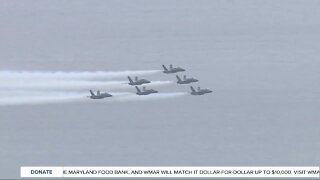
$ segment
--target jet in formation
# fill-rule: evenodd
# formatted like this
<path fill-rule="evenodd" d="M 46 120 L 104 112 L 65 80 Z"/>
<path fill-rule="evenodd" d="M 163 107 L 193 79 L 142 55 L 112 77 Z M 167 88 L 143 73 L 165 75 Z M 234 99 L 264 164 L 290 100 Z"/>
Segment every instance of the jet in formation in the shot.
<path fill-rule="evenodd" d="M 140 95 L 147 95 L 155 93 L 158 93 L 158 91 L 151 89 L 146 89 L 146 87 L 143 87 L 141 91 L 136 85 L 135 87 L 137 91 L 137 93 L 135 94 Z"/>
<path fill-rule="evenodd" d="M 195 82 L 198 82 L 198 80 L 194 78 L 187 78 L 185 74 L 183 77 L 183 79 L 181 79 L 177 74 L 176 76 L 178 80 L 177 83 L 180 84 L 187 84 Z"/>
<path fill-rule="evenodd" d="M 172 73 L 182 72 L 186 70 L 184 69 L 179 67 L 175 67 L 175 69 L 172 64 L 170 64 L 169 69 L 164 65 L 162 65 L 164 70 L 163 73 L 169 74 Z"/>
<path fill-rule="evenodd" d="M 140 85 L 144 84 L 151 83 L 149 80 L 143 79 L 138 79 L 138 77 L 135 77 L 134 81 L 132 80 L 130 76 L 128 76 L 129 83 L 128 84 L 133 86 L 136 85 Z"/>
<path fill-rule="evenodd" d="M 91 96 L 89 96 L 89 98 L 94 99 L 103 99 L 108 97 L 112 97 L 112 95 L 106 92 L 105 93 L 101 93 L 98 89 L 97 94 L 93 94 L 95 93 L 91 90 L 90 91 Z"/>
<path fill-rule="evenodd" d="M 191 90 L 191 95 L 203 95 L 208 93 L 212 93 L 212 90 L 206 89 L 201 89 L 199 86 L 196 91 L 193 87 L 194 86 L 190 86 Z"/>

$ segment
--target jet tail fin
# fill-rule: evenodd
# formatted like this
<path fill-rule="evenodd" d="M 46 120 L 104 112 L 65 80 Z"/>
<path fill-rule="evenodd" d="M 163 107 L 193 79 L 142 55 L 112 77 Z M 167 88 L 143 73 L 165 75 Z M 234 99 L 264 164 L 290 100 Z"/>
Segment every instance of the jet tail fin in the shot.
<path fill-rule="evenodd" d="M 192 87 L 194 86 L 190 86 L 192 92 L 196 92 L 194 88 Z"/>
<path fill-rule="evenodd" d="M 139 88 L 136 86 L 135 87 L 138 93 L 140 93 L 141 92 Z"/>
<path fill-rule="evenodd" d="M 128 81 L 129 79 L 130 83 L 134 83 L 133 82 L 130 76 L 128 76 Z"/>
<path fill-rule="evenodd" d="M 91 96 L 95 96 L 95 95 L 91 89 L 90 92 Z"/>
<path fill-rule="evenodd" d="M 168 70 L 165 65 L 162 65 L 162 66 L 165 71 L 169 71 Z"/>
<path fill-rule="evenodd" d="M 177 74 L 176 76 L 179 82 L 180 80 L 181 82 L 181 79 Z"/>

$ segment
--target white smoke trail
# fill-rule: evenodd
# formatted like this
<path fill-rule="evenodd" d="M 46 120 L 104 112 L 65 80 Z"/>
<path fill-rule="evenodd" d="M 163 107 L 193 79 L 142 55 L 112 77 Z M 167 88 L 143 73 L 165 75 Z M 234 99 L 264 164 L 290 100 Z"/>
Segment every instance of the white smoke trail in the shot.
<path fill-rule="evenodd" d="M 88 98 L 89 93 L 87 92 L 89 89 L 107 91 L 114 96 L 113 97 L 99 100 L 99 102 L 114 102 L 116 101 L 121 102 L 143 100 L 154 100 L 170 98 L 181 96 L 187 93 L 162 93 L 145 96 L 138 96 L 134 93 L 122 92 L 123 93 L 116 92 L 112 92 L 112 90 L 130 89 L 135 92 L 134 86 L 130 86 L 127 81 L 109 81 L 116 77 L 125 77 L 128 75 L 140 75 L 151 74 L 161 72 L 157 70 L 150 70 L 148 71 L 132 71 L 110 72 L 98 71 L 100 72 L 57 72 L 53 73 L 49 72 L 24 72 L 4 71 L 0 71 L 0 106 L 17 105 L 58 103 L 73 102 L 86 102 L 92 100 Z M 172 81 L 154 81 L 144 86 L 161 86 L 173 83 Z M 97 102 L 93 100 L 90 102 Z"/>
<path fill-rule="evenodd" d="M 124 81 L 105 81 L 107 82 L 101 81 L 76 81 L 72 80 L 68 81 L 59 81 L 55 80 L 53 81 L 43 81 L 25 82 L 15 83 L 17 82 L 1 83 L 0 85 L 0 89 L 5 90 L 16 90 L 20 89 L 27 90 L 80 90 L 94 88 L 102 88 L 113 87 L 122 86 L 126 84 L 126 82 Z"/>
<path fill-rule="evenodd" d="M 139 96 L 133 93 L 127 92 L 110 92 L 114 96 L 105 99 L 93 100 L 88 97 L 88 94 L 82 93 L 61 93 L 63 92 L 58 93 L 52 92 L 48 94 L 43 94 L 43 92 L 39 92 L 39 94 L 34 93 L 28 96 L 23 95 L 11 97 L 0 97 L 0 106 L 26 105 L 34 105 L 45 104 L 75 102 L 84 102 L 101 103 L 101 102 L 105 103 L 118 102 L 139 101 L 143 101 L 158 100 L 172 98 L 180 97 L 188 94 L 184 92 L 165 93 L 161 93 L 144 96 Z"/>
<path fill-rule="evenodd" d="M 29 105 L 44 104 L 55 103 L 74 102 L 86 101 L 86 96 L 83 95 L 85 94 L 55 94 L 57 95 L 52 95 L 34 96 L 30 96 L 10 97 L 1 97 L 0 100 L 0 106 L 20 105 Z"/>
<path fill-rule="evenodd" d="M 160 70 L 147 70 L 133 71 L 127 70 L 129 71 L 116 71 L 112 72 L 104 71 L 88 72 L 90 71 L 84 72 L 61 72 L 63 71 L 55 72 L 38 72 L 20 71 L 22 72 L 14 71 L 0 71 L 0 79 L 22 79 L 26 80 L 43 79 L 47 80 L 50 79 L 55 79 L 64 80 L 68 79 L 79 80 L 90 80 L 113 79 L 119 77 L 134 76 L 145 75 L 154 74 L 162 71 Z"/>
<path fill-rule="evenodd" d="M 18 83 L 16 82 L 0 83 L 0 91 L 3 90 L 15 91 L 16 90 L 23 90 L 27 91 L 34 90 L 40 91 L 41 90 L 45 91 L 60 90 L 73 90 L 77 91 L 93 89 L 113 90 L 128 89 L 133 88 L 133 86 L 128 85 L 128 82 L 124 81 L 76 81 L 72 80 L 68 81 L 58 81 L 54 80 L 56 81 L 44 81 L 36 82 L 38 81 L 30 82 L 20 82 Z M 172 81 L 154 81 L 145 85 L 147 86 L 162 86 L 167 85 L 173 83 Z"/>

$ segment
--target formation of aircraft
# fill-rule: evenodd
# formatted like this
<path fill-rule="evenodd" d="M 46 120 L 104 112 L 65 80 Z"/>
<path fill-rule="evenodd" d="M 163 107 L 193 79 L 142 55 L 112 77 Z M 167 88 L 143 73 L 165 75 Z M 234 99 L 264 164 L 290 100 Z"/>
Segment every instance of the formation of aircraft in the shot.
<path fill-rule="evenodd" d="M 180 75 L 176 75 L 177 80 L 177 84 L 188 84 L 197 82 L 200 81 L 194 78 L 188 78 L 186 77 L 188 76 L 184 75 L 182 80 L 179 76 Z M 169 68 L 168 70 L 165 65 L 162 65 L 164 70 L 163 73 L 169 74 L 172 73 L 176 73 L 186 71 L 185 69 L 178 67 L 174 68 L 172 64 L 171 65 L 170 63 Z M 190 86 L 191 90 L 191 95 L 203 95 L 208 93 L 212 93 L 212 90 L 206 89 L 201 89 L 199 86 L 196 91 L 192 86 Z"/>
<path fill-rule="evenodd" d="M 127 77 L 129 81 L 128 85 L 135 86 L 136 90 L 136 95 L 148 95 L 156 93 L 158 93 L 158 91 L 153 89 L 148 89 L 144 86 L 143 85 L 142 90 L 137 86 L 141 85 L 151 83 L 151 81 L 144 79 L 140 79 L 137 77 L 134 78 L 134 80 L 129 76 Z M 170 64 L 168 69 L 165 65 L 162 65 L 163 69 L 163 73 L 168 74 L 172 74 L 186 71 L 186 70 L 180 67 L 175 67 L 174 68 L 172 64 Z M 179 75 L 176 75 L 177 80 L 177 84 L 188 84 L 197 82 L 200 81 L 194 78 L 187 78 L 186 74 L 181 79 Z M 206 88 L 202 90 L 199 86 L 196 90 L 192 87 L 194 86 L 190 86 L 191 91 L 190 95 L 202 95 L 214 92 L 211 90 Z M 90 92 L 91 96 L 89 96 L 89 98 L 94 99 L 103 99 L 108 97 L 112 97 L 112 95 L 106 92 L 101 94 L 99 90 L 98 90 L 96 95 L 91 89 Z"/>

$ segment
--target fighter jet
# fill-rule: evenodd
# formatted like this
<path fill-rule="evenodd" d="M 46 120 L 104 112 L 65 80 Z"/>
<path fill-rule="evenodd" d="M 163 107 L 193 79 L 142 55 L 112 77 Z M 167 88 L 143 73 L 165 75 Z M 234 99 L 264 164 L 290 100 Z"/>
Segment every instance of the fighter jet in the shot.
<path fill-rule="evenodd" d="M 163 73 L 169 74 L 172 73 L 182 72 L 186 70 L 184 69 L 179 67 L 173 68 L 172 64 L 171 63 L 168 70 L 165 65 L 162 65 L 164 70 Z"/>
<path fill-rule="evenodd" d="M 176 76 L 178 80 L 177 83 L 180 84 L 188 84 L 194 82 L 198 82 L 198 80 L 194 78 L 187 78 L 185 74 L 183 77 L 183 81 L 177 74 Z"/>
<path fill-rule="evenodd" d="M 135 87 L 137 91 L 137 93 L 135 94 L 140 95 L 148 95 L 154 93 L 158 93 L 158 91 L 151 89 L 146 89 L 146 87 L 143 87 L 142 92 L 136 85 Z"/>
<path fill-rule="evenodd" d="M 132 80 L 130 76 L 128 76 L 129 83 L 127 84 L 132 85 L 140 85 L 150 83 L 150 81 L 145 79 L 138 79 L 138 77 L 135 77 L 135 81 Z"/>
<path fill-rule="evenodd" d="M 207 93 L 212 93 L 212 91 L 208 89 L 202 89 L 199 87 L 198 86 L 197 91 L 191 86 L 190 86 L 192 93 L 191 91 L 191 95 L 203 95 Z"/>
<path fill-rule="evenodd" d="M 94 99 L 103 99 L 107 97 L 112 97 L 112 95 L 106 92 L 104 93 L 100 93 L 100 92 L 98 89 L 96 96 L 92 90 L 90 90 L 91 97 L 90 95 L 89 98 Z"/>

